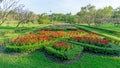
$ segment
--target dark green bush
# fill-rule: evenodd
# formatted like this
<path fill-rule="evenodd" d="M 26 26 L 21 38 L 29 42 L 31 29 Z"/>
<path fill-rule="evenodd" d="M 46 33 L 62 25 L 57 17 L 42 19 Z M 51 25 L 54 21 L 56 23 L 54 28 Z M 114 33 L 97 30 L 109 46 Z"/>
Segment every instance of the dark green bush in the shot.
<path fill-rule="evenodd" d="M 94 45 L 84 44 L 86 43 L 81 43 L 73 41 L 70 41 L 70 42 L 84 47 L 84 50 L 87 51 L 98 53 L 109 54 L 113 54 L 120 55 L 120 47 L 116 45 L 112 44 L 109 45 L 112 47 L 108 48 L 104 47 L 99 47 Z"/>
<path fill-rule="evenodd" d="M 68 59 L 74 59 L 79 55 L 82 53 L 83 49 L 84 48 L 80 46 L 76 46 L 76 47 L 68 51 L 64 52 L 64 54 L 67 60 Z"/>
<path fill-rule="evenodd" d="M 80 55 L 83 50 L 83 47 L 79 46 L 74 45 L 76 46 L 72 49 L 64 52 L 61 52 L 51 47 L 45 47 L 45 49 L 47 52 L 47 53 L 59 58 L 63 59 L 64 60 L 69 60 L 74 59 L 79 55 Z"/>
<path fill-rule="evenodd" d="M 45 49 L 47 52 L 47 53 L 59 58 L 63 59 L 64 55 L 63 53 L 58 51 L 55 49 L 51 47 L 47 47 L 46 45 Z"/>

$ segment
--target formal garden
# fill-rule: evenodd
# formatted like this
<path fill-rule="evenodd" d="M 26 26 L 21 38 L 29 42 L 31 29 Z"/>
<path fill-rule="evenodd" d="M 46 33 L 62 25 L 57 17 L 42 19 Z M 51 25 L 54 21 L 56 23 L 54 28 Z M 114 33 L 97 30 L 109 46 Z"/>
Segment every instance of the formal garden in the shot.
<path fill-rule="evenodd" d="M 79 68 L 79 66 L 84 68 L 85 67 L 89 68 L 89 66 L 96 68 L 96 67 L 101 68 L 101 65 L 104 65 L 104 67 L 112 68 L 112 67 L 116 68 L 119 67 L 120 45 L 120 43 L 113 39 L 109 39 L 108 37 L 92 32 L 78 28 L 74 25 L 70 24 L 59 24 L 53 25 L 50 24 L 46 25 L 41 25 L 42 27 L 31 29 L 32 25 L 31 27 L 23 28 L 12 29 L 13 27 L 10 28 L 3 26 L 4 28 L 2 29 L 1 27 L 1 31 L 4 29 L 5 33 L 5 29 L 11 30 L 8 37 L 6 32 L 4 36 L 7 36 L 3 39 L 5 40 L 3 44 L 0 47 L 0 60 L 1 58 L 0 64 L 2 68 L 15 68 L 16 66 L 19 68 L 27 68 L 25 67 L 31 68 L 36 67 L 34 68 L 54 67 L 58 68 L 59 67 L 63 67 L 67 68 L 68 67 L 72 67 L 77 66 L 77 68 Z M 63 27 L 62 29 L 60 28 Z M 12 34 L 10 34 L 11 33 L 12 31 Z M 2 39 L 2 34 L 1 37 Z"/>
<path fill-rule="evenodd" d="M 113 4 L 109 6 L 102 6 L 102 8 L 98 8 L 98 5 L 93 5 L 93 3 L 88 1 L 88 0 L 84 3 L 89 4 L 87 5 L 78 4 L 77 1 L 67 0 L 55 1 L 56 3 L 52 1 L 45 0 L 45 2 L 43 1 L 38 1 L 28 0 L 30 1 L 17 0 L 0 0 L 0 68 L 120 68 L 120 7 L 117 5 L 115 5 L 119 7 L 115 8 Z M 79 7 L 78 11 L 73 9 L 78 7 L 67 7 L 70 5 L 75 6 L 71 4 L 73 3 L 77 3 Z M 69 12 L 71 13 L 67 12 L 60 7 L 64 6 L 64 9 L 71 11 Z M 29 9 L 31 10 L 26 9 L 25 5 L 26 6 L 28 7 L 33 6 Z M 41 6 L 46 9 L 41 11 Z M 48 8 L 44 7 L 49 4 L 48 3 L 50 4 Z M 100 4 L 102 4 L 106 1 L 101 1 Z M 58 9 L 51 10 L 53 7 Z M 28 3 L 32 5 L 28 6 Z M 22 4 L 21 5 L 21 1 L 24 3 Z M 65 6 L 63 2 L 65 2 Z M 43 6 L 44 2 L 45 6 Z M 82 3 L 84 2 L 79 2 Z"/>

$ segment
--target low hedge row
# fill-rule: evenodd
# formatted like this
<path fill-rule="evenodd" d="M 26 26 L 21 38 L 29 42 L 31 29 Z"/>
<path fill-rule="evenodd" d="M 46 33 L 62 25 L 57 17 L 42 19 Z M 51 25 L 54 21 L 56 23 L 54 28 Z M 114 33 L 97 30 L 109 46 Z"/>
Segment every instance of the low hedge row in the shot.
<path fill-rule="evenodd" d="M 46 30 L 55 31 L 64 30 L 62 31 L 74 30 L 79 30 L 75 28 L 43 28 L 40 30 Z"/>
<path fill-rule="evenodd" d="M 116 45 L 112 44 L 109 44 L 112 46 L 109 48 L 101 47 L 87 44 L 83 43 L 81 43 L 73 41 L 68 41 L 77 45 L 79 45 L 85 48 L 83 49 L 86 51 L 88 51 L 96 53 L 108 54 L 113 55 L 113 54 L 118 55 L 120 55 L 120 47 Z"/>
<path fill-rule="evenodd" d="M 120 46 L 120 39 L 116 37 L 105 34 L 99 32 L 88 30 L 90 29 L 84 28 L 79 27 L 81 26 L 75 25 L 77 28 L 82 29 L 88 32 L 92 32 L 104 37 L 106 38 L 104 39 L 108 39 L 111 43 L 115 43 L 115 44 Z"/>
<path fill-rule="evenodd" d="M 16 52 L 21 53 L 26 52 L 30 53 L 28 52 L 32 52 L 38 49 L 42 49 L 44 47 L 41 45 L 30 45 L 26 46 L 28 45 L 24 46 L 12 46 L 8 45 L 7 47 L 6 45 L 6 51 L 9 52 Z"/>
<path fill-rule="evenodd" d="M 53 55 L 55 57 L 59 58 L 63 60 L 69 60 L 74 59 L 79 55 L 82 53 L 83 49 L 83 47 L 79 46 L 74 45 L 76 46 L 72 49 L 64 52 L 61 52 L 51 47 L 45 47 L 45 49 L 49 55 L 50 54 Z"/>
<path fill-rule="evenodd" d="M 85 25 L 79 25 L 81 26 L 85 26 L 86 27 L 95 29 L 100 30 L 106 32 L 117 34 L 119 34 L 120 32 L 111 30 L 104 29 L 96 27 L 89 26 Z"/>

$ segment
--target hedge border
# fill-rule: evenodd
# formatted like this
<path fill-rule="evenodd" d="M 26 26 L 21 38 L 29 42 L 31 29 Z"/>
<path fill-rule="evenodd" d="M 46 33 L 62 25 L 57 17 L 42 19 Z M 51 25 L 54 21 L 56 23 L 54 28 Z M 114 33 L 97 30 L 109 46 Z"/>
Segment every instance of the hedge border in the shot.
<path fill-rule="evenodd" d="M 96 46 L 83 43 L 81 43 L 74 41 L 68 41 L 74 44 L 79 45 L 85 48 L 83 49 L 86 51 L 88 51 L 96 53 L 108 54 L 113 55 L 119 55 L 120 57 L 120 47 L 116 45 L 117 46 L 113 45 L 112 48 L 107 48 Z"/>
<path fill-rule="evenodd" d="M 86 30 L 84 31 L 95 33 L 106 38 L 107 39 L 111 42 L 116 44 L 120 46 L 120 40 L 119 39 L 115 37 L 115 38 L 105 34 L 100 33 L 95 31 L 91 31 L 86 28 L 81 28 L 81 27 L 77 25 L 73 25 L 75 26 L 79 29 Z"/>
<path fill-rule="evenodd" d="M 26 46 L 28 45 L 24 46 L 12 46 L 8 45 L 8 47 L 7 45 L 5 51 L 10 52 L 16 52 L 20 53 L 29 52 L 27 53 L 32 52 L 38 49 L 42 49 L 44 47 L 41 45 L 30 45 Z"/>
<path fill-rule="evenodd" d="M 45 47 L 45 51 L 46 50 L 48 54 L 55 56 L 53 57 L 59 58 L 63 60 L 73 60 L 74 59 L 82 53 L 83 49 L 83 48 L 84 47 L 75 45 L 76 47 L 70 50 L 63 52 L 58 51 L 55 49 L 51 47 Z M 73 51 L 77 50 L 76 51 L 76 52 Z"/>

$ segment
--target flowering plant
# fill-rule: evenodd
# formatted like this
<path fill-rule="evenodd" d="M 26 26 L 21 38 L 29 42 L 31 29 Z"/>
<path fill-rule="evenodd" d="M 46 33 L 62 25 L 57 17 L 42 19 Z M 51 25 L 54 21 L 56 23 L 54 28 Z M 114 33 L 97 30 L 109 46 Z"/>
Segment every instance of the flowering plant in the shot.
<path fill-rule="evenodd" d="M 36 43 L 39 43 L 44 41 L 53 40 L 53 37 L 47 36 L 38 36 L 34 34 L 35 35 L 31 34 L 32 35 L 29 34 L 25 37 L 18 37 L 12 40 L 11 41 L 11 45 L 23 46 L 24 45 L 32 45 Z"/>
<path fill-rule="evenodd" d="M 55 49 L 63 52 L 68 50 L 74 48 L 74 45 L 70 43 L 66 42 L 56 42 L 55 44 L 54 42 L 53 48 L 55 48 Z"/>
<path fill-rule="evenodd" d="M 82 36 L 71 37 L 70 40 L 74 40 L 78 42 L 90 44 L 98 46 L 104 47 L 108 46 L 109 42 L 110 41 L 100 38 L 99 38 L 97 34 L 89 33 L 91 34 L 86 34 Z"/>

